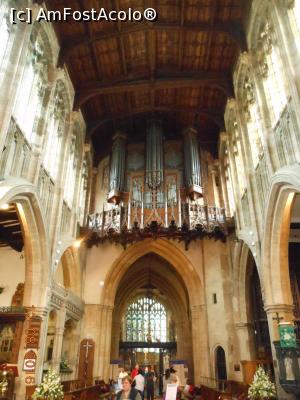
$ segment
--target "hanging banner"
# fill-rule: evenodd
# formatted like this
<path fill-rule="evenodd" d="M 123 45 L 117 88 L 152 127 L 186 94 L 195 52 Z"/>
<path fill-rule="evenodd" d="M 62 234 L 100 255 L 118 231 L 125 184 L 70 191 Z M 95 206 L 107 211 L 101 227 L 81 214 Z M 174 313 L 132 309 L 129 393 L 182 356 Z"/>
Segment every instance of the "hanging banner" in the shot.
<path fill-rule="evenodd" d="M 279 327 L 280 345 L 281 347 L 286 348 L 293 348 L 297 347 L 296 340 L 295 330 L 294 327 L 291 322 L 280 322 L 278 326 Z"/>

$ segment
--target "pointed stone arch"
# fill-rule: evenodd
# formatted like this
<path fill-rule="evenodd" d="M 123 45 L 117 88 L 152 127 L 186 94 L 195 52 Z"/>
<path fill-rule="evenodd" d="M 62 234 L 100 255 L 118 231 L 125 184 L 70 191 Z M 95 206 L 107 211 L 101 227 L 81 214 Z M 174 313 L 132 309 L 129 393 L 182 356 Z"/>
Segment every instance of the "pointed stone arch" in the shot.
<path fill-rule="evenodd" d="M 288 248 L 291 211 L 293 204 L 295 193 L 300 193 L 300 168 L 297 164 L 289 167 L 285 167 L 276 172 L 272 179 L 266 206 L 267 211 L 264 224 L 265 228 L 262 244 L 262 278 L 265 291 L 265 305 L 284 304 L 289 306 L 293 305 L 290 284 L 288 254 Z"/>
<path fill-rule="evenodd" d="M 123 276 L 133 263 L 143 256 L 149 253 L 153 253 L 168 261 L 181 276 L 186 287 L 188 288 L 190 303 L 192 305 L 204 304 L 205 302 L 202 283 L 200 278 L 191 262 L 177 246 L 171 242 L 165 239 L 158 239 L 156 240 L 148 239 L 135 244 L 130 247 L 115 260 L 106 276 L 101 298 L 101 304 L 109 306 L 113 306 L 116 293 L 119 284 Z"/>
<path fill-rule="evenodd" d="M 28 307 L 32 306 L 45 307 L 48 301 L 48 296 L 50 273 L 50 250 L 47 246 L 48 240 L 47 234 L 39 200 L 34 186 L 22 179 L 9 178 L 0 183 L 0 205 L 7 203 L 16 203 L 17 208 L 22 227 L 24 239 L 25 261 L 25 283 L 23 304 Z"/>

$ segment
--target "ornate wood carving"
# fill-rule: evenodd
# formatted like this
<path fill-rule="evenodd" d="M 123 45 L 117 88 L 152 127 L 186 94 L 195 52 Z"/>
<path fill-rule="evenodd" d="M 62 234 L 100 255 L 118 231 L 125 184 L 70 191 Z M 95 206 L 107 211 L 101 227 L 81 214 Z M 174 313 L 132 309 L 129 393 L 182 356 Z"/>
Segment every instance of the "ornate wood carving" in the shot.
<path fill-rule="evenodd" d="M 16 290 L 12 298 L 11 305 L 12 306 L 16 307 L 20 307 L 23 305 L 24 287 L 24 283 L 18 283 Z"/>

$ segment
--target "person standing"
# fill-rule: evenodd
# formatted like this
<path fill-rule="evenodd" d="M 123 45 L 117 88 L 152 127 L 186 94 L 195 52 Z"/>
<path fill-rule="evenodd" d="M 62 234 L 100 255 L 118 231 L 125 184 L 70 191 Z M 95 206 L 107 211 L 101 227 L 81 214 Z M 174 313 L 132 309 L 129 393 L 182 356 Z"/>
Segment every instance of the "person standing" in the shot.
<path fill-rule="evenodd" d="M 128 373 L 123 369 L 125 368 L 120 368 L 120 371 L 118 377 L 118 387 L 117 392 L 121 390 L 122 390 L 122 379 L 127 376 L 128 376 Z"/>
<path fill-rule="evenodd" d="M 134 369 L 132 370 L 131 375 L 132 380 L 134 380 L 135 376 L 138 374 L 139 368 L 139 364 L 136 364 Z"/>
<path fill-rule="evenodd" d="M 144 400 L 144 393 L 145 379 L 143 375 L 143 371 L 140 369 L 139 369 L 137 374 L 134 379 L 133 382 L 135 382 L 135 387 L 139 392 L 141 396 L 142 400 Z"/>
<path fill-rule="evenodd" d="M 122 380 L 122 390 L 118 391 L 116 399 L 119 400 L 127 400 L 125 399 L 132 400 L 142 400 L 139 391 L 131 386 L 132 382 L 132 380 L 130 376 L 125 376 Z"/>
<path fill-rule="evenodd" d="M 147 396 L 147 400 L 154 400 L 154 388 L 156 380 L 155 370 L 154 369 L 153 365 L 152 365 L 146 376 L 146 382 Z"/>

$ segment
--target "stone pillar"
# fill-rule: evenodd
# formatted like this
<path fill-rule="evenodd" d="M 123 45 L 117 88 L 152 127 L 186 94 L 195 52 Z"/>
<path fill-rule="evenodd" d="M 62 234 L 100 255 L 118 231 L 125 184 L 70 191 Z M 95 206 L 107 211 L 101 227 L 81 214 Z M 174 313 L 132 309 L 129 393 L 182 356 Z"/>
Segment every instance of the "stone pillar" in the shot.
<path fill-rule="evenodd" d="M 267 314 L 269 330 L 272 352 L 274 367 L 275 377 L 277 392 L 278 399 L 283 400 L 294 399 L 295 397 L 286 393 L 281 387 L 279 381 L 279 371 L 278 362 L 275 349 L 273 342 L 279 340 L 279 334 L 277 317 L 282 318 L 281 322 L 291 322 L 294 320 L 294 316 L 293 312 L 294 306 L 286 304 L 273 304 L 271 305 L 267 305 L 264 307 Z"/>
<path fill-rule="evenodd" d="M 208 332 L 207 309 L 205 303 L 200 305 L 192 305 L 191 308 L 192 339 L 193 347 L 194 369 L 194 381 L 195 385 L 199 385 L 201 382 L 201 377 L 211 377 L 210 366 L 209 351 Z"/>
<path fill-rule="evenodd" d="M 119 344 L 120 338 L 121 322 L 120 318 L 122 318 L 118 315 L 116 316 L 115 316 L 112 322 L 112 336 L 111 353 L 111 357 L 112 359 L 116 359 L 119 358 Z"/>
<path fill-rule="evenodd" d="M 98 376 L 106 381 L 111 377 L 109 377 L 110 363 L 111 344 L 112 326 L 112 317 L 113 307 L 108 305 L 100 305 L 99 308 L 100 312 L 99 319 L 99 339 L 98 350 L 96 356 L 98 359 L 98 367 L 95 363 L 94 372 L 97 374 L 94 376 Z"/>
<path fill-rule="evenodd" d="M 199 151 L 198 142 L 198 132 L 193 127 L 189 127 L 183 131 L 184 150 L 185 168 L 185 176 L 186 186 L 188 194 L 192 200 L 196 199 L 203 196 L 202 184 L 201 175 L 201 168 Z"/>
<path fill-rule="evenodd" d="M 55 331 L 54 339 L 53 352 L 52 361 L 52 365 L 53 369 L 59 372 L 61 359 L 62 348 L 63 342 L 63 338 L 65 327 L 66 314 L 66 310 L 64 306 L 63 307 L 63 308 L 58 311 L 57 316 L 57 323 Z"/>
<path fill-rule="evenodd" d="M 31 374 L 35 376 L 35 380 L 33 384 L 38 384 L 41 380 L 43 369 L 43 365 L 48 323 L 48 308 L 43 306 L 41 307 L 26 307 L 26 319 L 24 323 L 22 336 L 18 358 L 18 368 L 20 376 L 16 381 L 15 390 L 17 400 L 18 399 L 25 399 L 26 387 L 25 380 L 26 374 L 23 370 L 23 362 L 25 354 L 29 349 L 25 347 L 27 333 L 29 326 L 30 322 L 30 318 L 37 316 L 41 318 L 40 334 L 39 339 L 39 348 L 34 350 L 37 356 L 36 362 L 35 373 Z"/>
<path fill-rule="evenodd" d="M 121 132 L 117 132 L 113 137 L 113 141 L 111 161 L 110 170 L 110 190 L 108 196 L 108 202 L 111 202 L 117 204 L 120 202 L 122 194 L 124 190 L 125 174 L 125 165 L 126 143 L 126 135 Z"/>
<path fill-rule="evenodd" d="M 250 360 L 255 358 L 254 350 L 255 344 L 254 346 L 253 338 L 251 334 L 251 330 L 253 330 L 253 325 L 249 323 L 245 322 L 240 322 L 235 324 L 235 329 L 236 327 L 237 334 L 239 341 L 239 349 L 240 359 L 241 361 L 246 360 Z"/>

